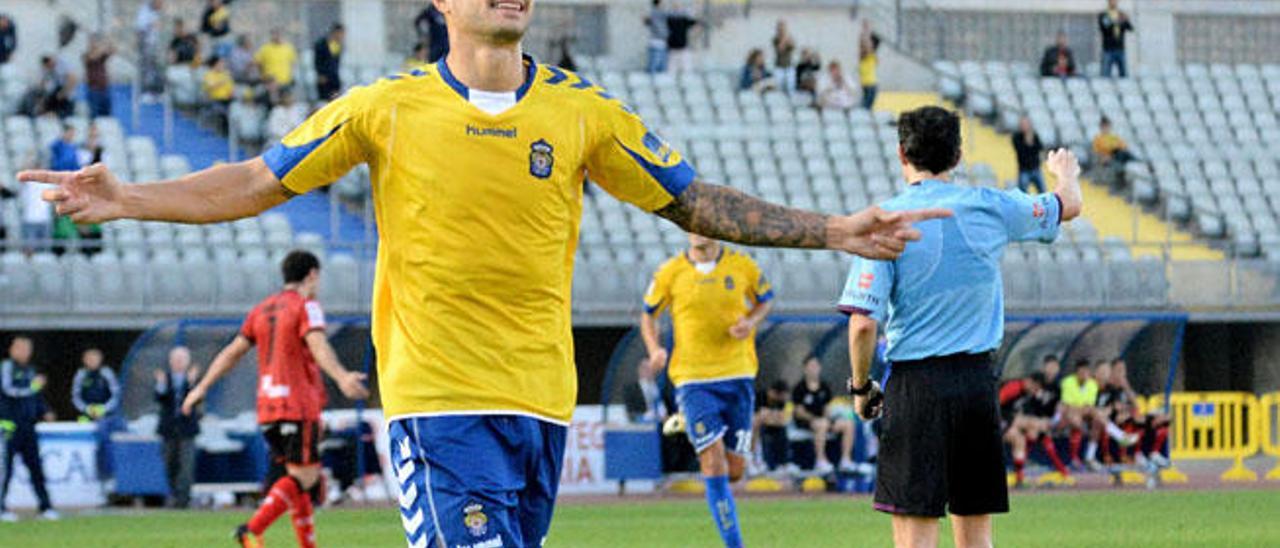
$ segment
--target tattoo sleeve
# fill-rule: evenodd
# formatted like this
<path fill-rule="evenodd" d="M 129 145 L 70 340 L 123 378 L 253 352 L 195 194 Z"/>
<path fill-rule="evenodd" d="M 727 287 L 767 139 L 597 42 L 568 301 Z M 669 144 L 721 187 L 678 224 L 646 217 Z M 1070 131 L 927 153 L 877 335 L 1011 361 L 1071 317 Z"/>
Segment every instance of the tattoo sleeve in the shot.
<path fill-rule="evenodd" d="M 725 186 L 699 181 L 695 181 L 672 203 L 654 212 L 688 231 L 709 237 L 745 245 L 765 247 L 823 248 L 827 246 L 826 226 L 829 216 L 770 203 Z"/>

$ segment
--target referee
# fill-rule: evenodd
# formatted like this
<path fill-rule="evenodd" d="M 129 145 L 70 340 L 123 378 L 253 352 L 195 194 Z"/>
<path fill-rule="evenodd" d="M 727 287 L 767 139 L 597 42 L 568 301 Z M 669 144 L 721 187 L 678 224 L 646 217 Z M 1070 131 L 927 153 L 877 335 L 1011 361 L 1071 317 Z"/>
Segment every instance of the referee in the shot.
<path fill-rule="evenodd" d="M 998 414 L 996 381 L 992 369 L 992 353 L 1000 347 L 1003 330 L 1003 304 L 1000 262 L 1006 244 L 1018 241 L 1052 242 L 1058 235 L 1060 222 L 1076 218 L 1082 210 L 1078 161 L 1068 149 L 1050 153 L 1047 166 L 1057 179 L 1055 193 L 1035 195 L 949 184 L 950 173 L 961 157 L 960 121 L 954 113 L 934 106 L 903 113 L 899 122 L 899 156 L 908 188 L 882 206 L 888 210 L 941 206 L 954 211 L 954 218 L 918 223 L 924 237 L 894 261 L 855 259 L 838 307 L 851 317 L 848 325 L 852 375 L 849 385 L 858 413 L 869 420 L 884 411 L 879 466 L 874 501 L 875 509 L 892 514 L 895 546 L 937 546 L 938 518 L 951 513 L 956 547 L 992 546 L 990 514 L 1008 512 L 1008 499 Z M 869 376 L 879 322 L 886 322 L 887 356 L 893 371 L 884 395 Z"/>

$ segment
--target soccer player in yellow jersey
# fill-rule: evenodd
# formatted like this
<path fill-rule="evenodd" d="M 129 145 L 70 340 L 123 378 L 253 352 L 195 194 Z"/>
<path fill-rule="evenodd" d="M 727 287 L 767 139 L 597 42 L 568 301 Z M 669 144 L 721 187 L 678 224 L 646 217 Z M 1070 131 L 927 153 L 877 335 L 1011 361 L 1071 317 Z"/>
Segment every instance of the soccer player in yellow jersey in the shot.
<path fill-rule="evenodd" d="M 695 234 L 689 234 L 689 250 L 665 262 L 656 272 L 645 297 L 640 330 L 650 358 L 650 368 L 656 371 L 667 365 L 668 354 L 659 340 L 658 319 L 663 310 L 670 310 L 674 331 L 674 353 L 670 360 L 668 375 L 675 386 L 678 407 L 685 417 L 686 433 L 698 456 L 706 487 L 706 499 L 724 544 L 729 547 L 743 546 L 730 484 L 743 476 L 746 455 L 750 454 L 754 400 L 754 380 L 758 367 L 754 337 L 756 328 L 773 307 L 773 288 L 751 258 L 712 239 Z"/>
<path fill-rule="evenodd" d="M 43 196 L 76 223 L 97 223 L 123 218 L 194 223 L 218 222 L 255 215 L 300 194 L 331 183 L 358 164 L 368 164 L 380 240 L 373 294 L 372 326 L 383 406 L 392 440 L 391 456 L 401 486 L 401 515 L 409 544 L 537 546 L 549 531 L 565 440 L 577 393 L 572 344 L 570 295 L 585 176 L 619 199 L 661 216 L 692 232 L 747 245 L 837 249 L 876 259 L 892 259 L 921 234 L 910 224 L 951 213 L 935 209 L 889 212 L 874 207 L 850 216 L 829 216 L 768 203 L 723 186 L 699 180 L 690 166 L 623 104 L 584 78 L 523 56 L 521 40 L 532 19 L 534 0 L 433 0 L 449 26 L 450 54 L 433 67 L 358 87 L 327 105 L 260 158 L 208 168 L 172 181 L 125 185 L 100 164 L 74 172 L 27 171 L 18 180 L 55 184 Z"/>

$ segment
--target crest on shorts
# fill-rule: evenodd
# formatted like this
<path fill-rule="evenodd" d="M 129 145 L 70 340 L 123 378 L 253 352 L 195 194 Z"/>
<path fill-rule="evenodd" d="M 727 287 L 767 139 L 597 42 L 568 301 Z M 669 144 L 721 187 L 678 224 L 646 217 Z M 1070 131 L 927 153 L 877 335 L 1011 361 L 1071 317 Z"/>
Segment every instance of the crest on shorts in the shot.
<path fill-rule="evenodd" d="M 487 528 L 488 517 L 483 511 L 483 506 L 474 502 L 464 507 L 464 515 L 463 522 L 470 534 L 478 537 L 486 534 Z"/>
<path fill-rule="evenodd" d="M 696 422 L 694 428 L 695 433 L 697 436 L 701 436 L 706 433 L 706 429 L 705 425 L 701 422 Z"/>
<path fill-rule="evenodd" d="M 552 173 L 554 166 L 554 149 L 546 140 L 540 139 L 530 145 L 530 164 L 529 168 L 530 174 L 537 178 L 544 179 L 548 178 Z"/>

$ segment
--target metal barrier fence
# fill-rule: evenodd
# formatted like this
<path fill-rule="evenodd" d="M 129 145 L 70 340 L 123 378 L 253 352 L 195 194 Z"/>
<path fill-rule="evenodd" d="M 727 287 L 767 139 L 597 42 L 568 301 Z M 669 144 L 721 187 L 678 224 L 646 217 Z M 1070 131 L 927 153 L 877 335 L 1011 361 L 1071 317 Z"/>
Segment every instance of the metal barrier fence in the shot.
<path fill-rule="evenodd" d="M 1260 417 L 1260 426 L 1259 435 L 1261 447 L 1264 453 L 1277 459 L 1276 465 L 1266 474 L 1265 479 L 1280 481 L 1280 392 L 1274 392 L 1260 397 L 1258 401 L 1258 410 Z"/>
<path fill-rule="evenodd" d="M 1232 459 L 1232 466 L 1220 475 L 1223 482 L 1252 482 L 1258 479 L 1257 473 L 1245 466 L 1244 460 L 1257 454 L 1262 447 L 1263 432 L 1259 399 L 1253 394 L 1241 392 L 1179 392 L 1171 395 L 1165 407 L 1171 420 L 1170 455 L 1172 460 L 1191 459 Z M 1150 408 L 1160 408 L 1163 400 L 1156 397 Z"/>

